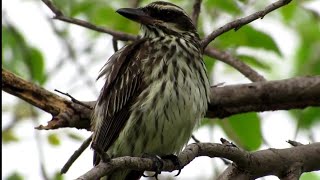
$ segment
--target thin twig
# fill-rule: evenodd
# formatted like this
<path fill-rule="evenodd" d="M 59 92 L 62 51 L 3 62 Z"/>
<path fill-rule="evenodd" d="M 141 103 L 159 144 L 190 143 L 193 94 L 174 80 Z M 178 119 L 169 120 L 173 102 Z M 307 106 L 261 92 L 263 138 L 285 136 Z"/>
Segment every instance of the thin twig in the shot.
<path fill-rule="evenodd" d="M 295 147 L 298 146 L 305 145 L 301 143 L 296 141 L 290 140 L 289 140 L 286 142 Z"/>
<path fill-rule="evenodd" d="M 261 19 L 267 14 L 291 2 L 293 0 L 280 0 L 276 2 L 271 4 L 264 9 L 264 10 L 256 12 L 250 15 L 243 18 L 240 18 L 226 24 L 209 34 L 207 37 L 202 40 L 202 48 L 205 49 L 208 45 L 211 42 L 217 37 L 226 32 L 231 30 L 232 29 L 237 30 L 241 28 L 243 26 L 259 18 L 261 18 Z"/>
<path fill-rule="evenodd" d="M 229 166 L 232 162 L 224 158 L 218 158 L 221 159 L 224 164 L 228 166 L 228 164 Z"/>
<path fill-rule="evenodd" d="M 196 143 L 200 143 L 201 141 L 197 139 L 193 134 L 191 137 L 195 142 Z"/>
<path fill-rule="evenodd" d="M 142 0 L 130 0 L 129 2 L 131 7 L 136 8 L 138 7 L 141 1 Z"/>
<path fill-rule="evenodd" d="M 60 10 L 56 7 L 53 4 L 50 0 L 42 0 L 51 10 L 55 15 L 54 19 L 56 19 L 73 24 L 74 24 L 94 30 L 98 32 L 106 33 L 111 35 L 115 37 L 119 40 L 128 41 L 132 40 L 130 41 L 136 40 L 137 36 L 136 36 L 121 32 L 112 30 L 99 26 L 97 26 L 88 22 L 78 19 L 74 18 L 70 18 L 63 15 L 62 11 Z"/>
<path fill-rule="evenodd" d="M 43 143 L 41 140 L 41 134 L 39 132 L 35 131 L 34 134 L 36 142 L 36 147 L 38 151 L 38 155 L 39 159 L 41 174 L 43 179 L 45 180 L 49 180 L 48 172 L 46 170 L 46 164 L 45 160 L 47 160 L 44 158 Z M 30 106 L 30 110 L 32 115 L 31 114 L 34 125 L 37 125 L 39 122 L 38 117 L 39 119 L 39 116 L 35 111 L 33 106 Z"/>
<path fill-rule="evenodd" d="M 76 51 L 71 42 L 70 39 L 66 38 L 67 37 L 61 38 L 63 32 L 57 28 L 53 21 L 49 21 L 49 23 L 55 34 L 59 37 L 60 37 L 59 39 L 62 45 L 65 46 L 67 57 L 64 59 L 62 59 L 61 64 L 62 65 L 66 62 L 65 59 L 69 60 L 76 65 L 76 68 L 78 72 L 76 76 L 76 80 L 78 80 L 80 75 L 80 77 L 84 77 L 80 79 L 83 80 L 92 91 L 95 95 L 96 94 L 98 93 L 94 83 L 92 80 L 93 79 L 89 77 L 87 70 L 84 66 L 77 61 L 78 58 L 77 55 Z M 59 66 L 59 62 L 57 65 Z M 74 81 L 73 79 L 72 82 Z"/>
<path fill-rule="evenodd" d="M 191 16 L 192 21 L 196 27 L 197 27 L 199 16 L 199 15 L 201 11 L 201 6 L 202 0 L 195 0 L 193 7 L 193 9 L 192 18 Z"/>
<path fill-rule="evenodd" d="M 73 18 L 70 18 L 63 15 L 60 10 L 59 10 L 48 0 L 41 0 L 56 14 L 55 19 L 57 19 L 74 24 L 76 24 L 96 31 L 112 35 L 115 39 L 124 41 L 135 40 L 137 39 L 137 36 L 132 35 L 125 33 L 116 31 L 101 27 L 95 25 L 85 21 Z M 233 67 L 238 70 L 252 81 L 265 81 L 265 79 L 251 68 L 235 58 L 231 55 L 227 53 L 223 52 L 215 51 L 210 48 L 205 50 L 206 54 L 224 62 L 225 62 Z M 233 28 L 241 26 L 245 24 L 244 22 L 250 23 L 244 20 L 248 19 L 249 19 L 253 16 L 261 15 L 261 12 L 267 13 L 271 11 L 270 8 L 274 4 L 276 8 L 279 6 L 279 2 L 269 5 L 265 10 L 249 16 L 240 21 L 237 20 L 229 23 L 223 26 L 219 29 L 213 32 L 202 41 L 202 47 L 205 48 L 204 43 L 208 42 L 209 43 L 214 39 L 208 40 L 212 37 L 214 38 L 228 31 Z M 196 0 L 194 7 L 193 18 L 195 23 L 196 19 L 197 21 L 198 15 L 198 9 L 200 14 L 201 0 Z M 285 1 L 288 3 L 291 1 L 287 0 Z M 230 24 L 233 25 L 234 26 L 230 26 Z"/>
<path fill-rule="evenodd" d="M 223 138 L 220 138 L 220 142 L 223 144 L 228 146 L 237 147 L 235 144 Z"/>
<path fill-rule="evenodd" d="M 118 40 L 114 38 L 113 37 L 112 42 L 113 48 L 116 53 L 118 50 Z"/>
<path fill-rule="evenodd" d="M 57 16 L 64 16 L 61 10 L 55 7 L 53 3 L 49 0 L 42 0 L 42 2 L 43 2 L 47 5 L 48 9 L 49 7 L 51 11 Z"/>
<path fill-rule="evenodd" d="M 92 107 L 76 99 L 68 93 L 65 93 L 60 91 L 56 89 L 53 91 L 59 92 L 59 93 L 64 95 L 70 98 L 71 98 L 72 102 L 79 104 L 91 110 L 94 109 Z"/>
<path fill-rule="evenodd" d="M 266 81 L 266 79 L 261 75 L 249 66 L 244 63 L 240 60 L 234 57 L 230 54 L 229 53 L 224 51 L 220 51 L 216 49 L 211 47 L 207 47 L 204 53 L 210 57 L 216 58 L 225 63 L 228 64 L 233 67 L 249 79 L 254 82 L 261 81 Z"/>
<path fill-rule="evenodd" d="M 90 144 L 92 140 L 92 135 L 87 139 L 85 140 L 79 148 L 79 149 L 76 150 L 73 154 L 68 160 L 61 170 L 60 172 L 61 174 L 65 174 L 69 169 L 71 166 L 75 161 L 83 152 Z"/>

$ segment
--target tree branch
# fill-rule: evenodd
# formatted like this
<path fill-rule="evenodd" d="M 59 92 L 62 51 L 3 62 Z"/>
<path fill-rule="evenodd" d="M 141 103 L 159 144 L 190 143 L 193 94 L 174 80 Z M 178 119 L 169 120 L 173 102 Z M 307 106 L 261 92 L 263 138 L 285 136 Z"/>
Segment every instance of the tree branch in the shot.
<path fill-rule="evenodd" d="M 228 52 L 220 51 L 212 47 L 207 47 L 204 52 L 207 56 L 212 57 L 218 59 L 223 62 L 233 67 L 249 79 L 254 82 L 261 81 L 266 81 L 264 77 L 262 76 L 249 66 L 238 59 L 234 57 L 230 54 Z"/>
<path fill-rule="evenodd" d="M 283 176 L 282 173 L 279 177 L 282 179 L 280 180 L 299 180 L 302 173 L 303 173 L 302 168 L 303 170 L 303 163 L 297 162 L 295 163 L 294 163 L 286 170 L 288 171 L 283 172 Z"/>
<path fill-rule="evenodd" d="M 131 7 L 136 8 L 139 6 L 141 0 L 130 0 L 129 3 Z"/>
<path fill-rule="evenodd" d="M 91 135 L 90 137 L 85 140 L 82 144 L 72 155 L 68 160 L 64 166 L 62 168 L 60 172 L 61 174 L 65 174 L 69 169 L 71 166 L 75 161 L 84 151 L 90 144 L 92 140 L 92 136 L 94 135 Z"/>
<path fill-rule="evenodd" d="M 194 25 L 197 27 L 199 16 L 199 15 L 201 11 L 201 6 L 202 0 L 195 0 L 193 7 L 193 10 L 191 18 Z"/>
<path fill-rule="evenodd" d="M 274 81 L 249 83 L 250 84 L 231 85 L 220 87 L 211 87 L 211 100 L 206 116 L 212 118 L 224 118 L 236 114 L 248 112 L 256 112 L 293 109 L 309 107 L 310 106 L 320 106 L 320 76 L 312 76 L 310 77 L 298 77 L 290 79 Z M 18 97 L 35 106 L 53 115 L 53 119 L 48 124 L 47 126 L 39 126 L 38 129 L 54 129 L 64 127 L 72 127 L 90 129 L 90 122 L 91 110 L 83 106 L 60 97 L 30 82 L 26 81 L 3 69 L 2 70 L 2 89 L 6 92 Z M 94 101 L 85 103 L 88 104 L 92 107 L 96 103 Z"/>
<path fill-rule="evenodd" d="M 54 6 L 54 4 L 49 0 L 42 0 L 47 6 L 55 15 L 54 19 L 56 19 L 73 24 L 75 24 L 95 31 L 109 34 L 113 36 L 113 45 L 116 40 L 129 41 L 134 41 L 139 37 L 121 32 L 94 25 L 88 22 L 74 18 L 71 18 L 64 15 L 61 10 Z M 213 57 L 219 60 L 228 64 L 241 72 L 253 82 L 258 81 L 264 81 L 265 79 L 255 71 L 251 68 L 241 61 L 233 57 L 229 54 L 225 52 L 212 48 L 208 48 L 203 52 L 210 57 Z M 194 4 L 193 9 L 192 20 L 196 26 L 198 19 L 200 11 L 201 5 L 202 0 L 195 0 L 195 4 Z M 231 22 L 221 27 L 223 29 L 228 29 Z M 228 31 L 225 31 L 216 36 L 218 36 Z M 206 41 L 205 39 L 202 41 Z M 216 30 L 217 31 L 220 29 Z"/>
<path fill-rule="evenodd" d="M 222 118 L 241 113 L 254 111 L 256 112 L 282 110 L 297 109 L 302 109 L 311 106 L 320 106 L 320 76 L 312 76 L 308 77 L 299 77 L 283 80 L 249 83 L 250 84 L 230 85 L 221 87 L 211 88 L 211 102 L 209 105 L 209 109 L 207 113 L 207 117 L 215 117 Z"/>
<path fill-rule="evenodd" d="M 53 93 L 33 83 L 31 83 L 20 78 L 10 72 L 6 70 L 2 69 L 2 90 L 8 93 L 18 97 L 24 100 L 32 105 L 41 109 L 51 114 L 53 117 L 46 127 L 40 126 L 37 128 L 42 129 L 54 129 L 64 127 L 75 127 L 81 129 L 90 129 L 90 120 L 91 110 L 80 105 L 76 104 Z"/>
<path fill-rule="evenodd" d="M 137 36 L 133 35 L 132 35 L 118 31 L 111 30 L 100 26 L 97 26 L 88 22 L 79 19 L 67 17 L 63 15 L 62 11 L 60 10 L 56 7 L 54 5 L 50 0 L 42 0 L 47 6 L 47 7 L 51 9 L 51 10 L 55 15 L 54 19 L 56 19 L 73 24 L 74 24 L 94 30 L 98 32 L 106 33 L 111 35 L 115 37 L 117 40 L 128 41 L 132 41 L 136 40 Z"/>
<path fill-rule="evenodd" d="M 275 175 L 279 177 L 285 172 L 298 162 L 300 163 L 303 172 L 315 171 L 320 169 L 320 143 L 316 143 L 305 145 L 284 149 L 274 149 L 262 150 L 254 152 L 247 152 L 233 146 L 231 146 L 213 143 L 195 143 L 187 146 L 178 156 L 182 166 L 185 166 L 198 156 L 207 156 L 211 158 L 218 157 L 226 158 L 234 162 L 230 167 L 234 168 L 232 172 L 237 172 L 243 177 L 251 177 L 248 179 L 252 179 L 268 175 Z M 86 180 L 95 179 L 106 175 L 118 168 L 132 169 L 142 171 L 146 170 L 151 172 L 153 163 L 150 159 L 134 157 L 120 157 L 111 160 L 109 163 L 101 163 L 77 179 L 78 180 Z M 163 171 L 171 172 L 178 169 L 170 161 L 164 161 Z M 229 177 L 241 177 L 239 176 L 231 176 L 235 174 L 226 174 L 224 173 L 218 178 L 223 179 L 235 179 Z"/>
<path fill-rule="evenodd" d="M 233 29 L 236 31 L 237 30 L 241 28 L 242 26 L 247 24 L 259 18 L 261 18 L 261 19 L 267 14 L 291 2 L 293 0 L 280 0 L 276 2 L 271 4 L 264 9 L 264 10 L 256 12 L 246 17 L 242 18 L 240 18 L 231 22 L 230 22 L 214 31 L 207 36 L 202 41 L 202 48 L 205 49 L 208 45 L 211 42 L 217 37 L 224 33 Z"/>

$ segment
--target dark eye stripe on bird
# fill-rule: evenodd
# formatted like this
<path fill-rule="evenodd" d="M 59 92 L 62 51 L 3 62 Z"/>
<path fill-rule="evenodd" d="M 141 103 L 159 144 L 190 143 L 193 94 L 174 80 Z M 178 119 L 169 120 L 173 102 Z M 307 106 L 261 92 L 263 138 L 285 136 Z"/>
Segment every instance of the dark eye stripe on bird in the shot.
<path fill-rule="evenodd" d="M 93 132 L 92 147 L 94 151 L 94 165 L 99 164 L 105 151 L 111 158 L 122 156 L 140 156 L 146 153 L 153 155 L 162 156 L 179 153 L 190 137 L 193 130 L 206 113 L 209 94 L 209 83 L 203 62 L 199 36 L 191 20 L 182 8 L 167 2 L 158 1 L 141 8 L 123 8 L 116 11 L 121 15 L 141 24 L 141 39 L 126 45 L 114 54 L 103 67 L 97 78 L 105 77 L 105 83 L 101 91 L 94 109 L 91 123 Z M 139 178 L 143 172 L 126 170 L 116 170 L 106 177 L 109 179 L 126 179 Z"/>

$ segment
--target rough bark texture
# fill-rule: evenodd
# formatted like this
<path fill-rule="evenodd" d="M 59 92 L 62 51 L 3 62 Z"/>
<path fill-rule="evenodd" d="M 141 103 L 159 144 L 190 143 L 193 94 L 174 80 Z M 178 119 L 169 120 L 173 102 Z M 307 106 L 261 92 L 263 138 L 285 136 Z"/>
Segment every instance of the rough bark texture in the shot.
<path fill-rule="evenodd" d="M 290 79 L 274 81 L 249 83 L 250 84 L 235 85 L 231 85 L 220 87 L 211 87 L 211 100 L 207 114 L 207 117 L 214 118 L 224 118 L 236 114 L 248 112 L 256 112 L 293 109 L 299 108 L 300 109 L 311 106 L 320 106 L 320 76 L 315 76 L 311 77 L 298 77 Z M 18 97 L 35 106 L 53 115 L 53 119 L 48 124 L 47 126 L 39 126 L 38 129 L 56 129 L 62 127 L 72 127 L 90 129 L 90 122 L 91 110 L 81 105 L 60 97 L 53 93 L 30 82 L 26 81 L 3 69 L 2 70 L 2 89 L 7 92 Z M 86 103 L 92 106 L 96 102 L 92 101 Z"/>
<path fill-rule="evenodd" d="M 185 166 L 195 158 L 201 156 L 207 156 L 212 158 L 217 157 L 221 157 L 226 158 L 234 162 L 234 163 L 230 165 L 218 179 L 220 180 L 239 179 L 253 179 L 269 175 L 275 175 L 281 178 L 286 177 L 289 169 L 293 167 L 300 169 L 304 172 L 308 172 L 318 170 L 320 169 L 320 143 L 316 143 L 283 149 L 270 149 L 253 152 L 244 151 L 234 146 L 211 143 L 196 143 L 188 145 L 178 156 L 182 166 Z M 126 168 L 138 170 L 152 170 L 152 160 L 143 158 L 133 157 L 122 157 L 113 159 L 108 163 L 101 163 L 77 179 L 80 180 L 88 180 L 103 176 L 111 172 L 117 168 Z M 171 172 L 178 169 L 169 161 L 164 161 L 163 171 L 167 171 Z"/>
<path fill-rule="evenodd" d="M 257 19 L 262 18 L 267 14 L 289 3 L 292 0 L 278 0 L 268 6 L 264 9 L 242 18 L 233 21 L 213 31 L 208 35 L 202 39 L 202 46 L 205 55 L 221 61 L 233 67 L 249 79 L 255 83 L 232 85 L 211 88 L 211 100 L 207 114 L 207 117 L 216 118 L 224 118 L 238 113 L 296 109 L 301 109 L 312 106 L 320 106 L 320 76 L 306 77 L 298 77 L 290 79 L 274 81 L 266 81 L 264 77 L 240 60 L 229 53 L 207 46 L 210 42 L 220 35 L 233 29 L 237 30 L 243 26 Z M 320 169 L 320 143 L 305 145 L 293 143 L 295 147 L 284 149 L 271 149 L 254 152 L 246 152 L 234 146 L 225 144 L 201 143 L 188 145 L 178 156 L 181 163 L 185 166 L 198 156 L 219 157 L 226 158 L 234 162 L 219 176 L 219 180 L 232 179 L 252 179 L 268 175 L 275 175 L 282 179 L 298 179 L 303 172 L 315 171 Z M 90 123 L 91 109 L 61 97 L 51 92 L 32 83 L 26 81 L 3 69 L 2 70 L 2 89 L 6 92 L 18 97 L 35 106 L 51 114 L 53 117 L 45 127 L 41 125 L 36 129 L 55 129 L 65 127 L 72 127 L 90 130 Z M 126 168 L 138 170 L 152 170 L 152 166 L 153 162 L 149 159 L 133 157 L 122 157 L 111 160 L 109 163 L 101 163 L 77 179 L 96 179 L 111 172 L 117 168 Z M 137 39 L 137 36 L 101 27 L 82 20 L 66 16 L 49 0 L 42 0 L 50 9 L 55 14 L 54 18 L 69 23 L 78 25 L 95 31 L 110 34 L 114 40 L 133 41 Z M 193 21 L 197 24 L 201 5 L 201 0 L 196 0 L 194 4 L 194 9 L 192 17 Z M 177 169 L 171 162 L 165 161 L 163 171 L 172 171 Z M 95 101 L 85 103 L 93 107 Z M 140 1 L 133 1 L 132 6 L 136 6 Z"/>
<path fill-rule="evenodd" d="M 235 114 L 252 111 L 256 112 L 295 109 L 302 109 L 309 106 L 320 106 L 320 76 L 314 76 L 312 77 L 299 77 L 283 80 L 260 82 L 238 85 L 232 85 L 221 87 L 211 88 L 212 97 L 208 113 L 208 117 L 216 117 L 223 118 Z"/>

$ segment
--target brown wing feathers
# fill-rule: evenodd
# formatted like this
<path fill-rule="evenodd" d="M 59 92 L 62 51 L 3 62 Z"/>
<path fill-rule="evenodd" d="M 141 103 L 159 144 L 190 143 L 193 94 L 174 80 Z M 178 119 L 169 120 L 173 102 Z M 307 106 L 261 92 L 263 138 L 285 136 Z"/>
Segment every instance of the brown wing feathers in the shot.
<path fill-rule="evenodd" d="M 94 112 L 99 114 L 95 114 L 94 118 L 103 118 L 95 121 L 103 121 L 95 128 L 93 144 L 101 150 L 106 151 L 114 142 L 119 135 L 120 132 L 125 125 L 130 115 L 130 108 L 141 88 L 139 88 L 142 82 L 141 75 L 139 70 L 140 66 L 140 61 L 136 57 L 144 43 L 144 40 L 140 40 L 120 50 L 111 57 L 109 61 L 104 67 L 98 77 L 106 76 L 106 82 L 102 90 L 95 108 L 103 108 Z M 94 164 L 100 163 L 95 154 Z"/>

